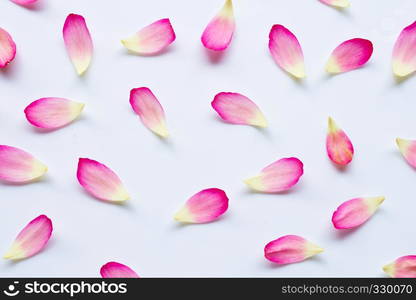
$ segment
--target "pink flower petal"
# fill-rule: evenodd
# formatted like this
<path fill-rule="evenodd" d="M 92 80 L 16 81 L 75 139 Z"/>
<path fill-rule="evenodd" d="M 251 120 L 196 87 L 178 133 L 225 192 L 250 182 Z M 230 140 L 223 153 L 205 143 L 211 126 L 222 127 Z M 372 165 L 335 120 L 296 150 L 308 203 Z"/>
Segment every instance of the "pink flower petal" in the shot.
<path fill-rule="evenodd" d="M 223 190 L 215 188 L 209 188 L 201 191 L 191 197 L 181 209 L 176 213 L 174 217 L 176 221 L 187 223 L 206 223 L 214 221 L 227 211 L 229 199 Z"/>
<path fill-rule="evenodd" d="M 355 39 L 348 40 L 342 43 L 332 52 L 331 56 L 328 61 L 326 67 L 327 72 L 332 74 L 336 74 L 353 70 L 361 67 L 368 62 L 372 55 L 373 51 L 373 44 L 369 40 L 358 38 L 353 38 Z"/>
<path fill-rule="evenodd" d="M 47 166 L 25 151 L 17 148 L 5 145 L 0 145 L 0 180 L 13 183 L 24 183 L 32 181 L 44 175 L 47 171 Z"/>
<path fill-rule="evenodd" d="M 324 251 L 322 248 L 314 244 L 299 236 L 293 235 L 287 235 L 279 238 L 275 240 L 270 242 L 265 246 L 264 251 L 265 258 L 277 264 L 288 264 L 293 263 L 300 262 L 306 259 Z"/>
<path fill-rule="evenodd" d="M 151 55 L 159 53 L 175 41 L 176 37 L 175 33 L 169 19 L 165 18 L 157 21 L 141 29 L 137 33 L 130 37 L 121 41 L 124 46 L 129 50 L 135 53 L 143 55 Z"/>
<path fill-rule="evenodd" d="M 352 144 L 345 132 L 340 129 L 336 124 L 332 118 L 328 118 L 328 132 L 326 142 L 327 153 L 329 158 L 335 163 L 339 165 L 346 165 L 350 163 L 353 159 L 354 149 Z"/>
<path fill-rule="evenodd" d="M 346 8 L 350 6 L 350 4 L 349 0 L 318 0 L 321 2 L 328 5 L 338 8 Z"/>
<path fill-rule="evenodd" d="M 285 27 L 281 25 L 273 25 L 269 35 L 269 49 L 273 58 L 278 65 L 284 70 L 293 76 L 297 78 L 303 78 L 306 76 L 305 71 L 304 61 L 304 57 L 302 49 L 295 35 Z"/>
<path fill-rule="evenodd" d="M 72 62 L 78 74 L 78 75 L 82 75 L 88 68 L 90 64 L 92 58 L 93 50 L 93 45 L 89 30 L 88 29 L 84 17 L 80 15 L 74 14 L 69 14 L 65 21 L 63 29 L 63 36 L 67 51 Z"/>
<path fill-rule="evenodd" d="M 400 151 L 405 159 L 412 167 L 416 168 L 416 141 L 411 140 L 407 140 L 399 138 L 398 139 L 397 137 L 396 142 Z"/>
<path fill-rule="evenodd" d="M 416 22 L 415 22 L 403 29 L 394 46 L 392 61 L 394 74 L 399 77 L 405 77 L 416 71 Z"/>
<path fill-rule="evenodd" d="M 416 278 L 416 255 L 409 255 L 407 256 L 403 256 L 397 259 L 393 262 L 383 267 L 384 272 L 388 274 L 390 277 L 397 278 Z"/>
<path fill-rule="evenodd" d="M 229 93 L 223 92 L 218 94 L 217 94 L 211 104 L 214 109 L 224 121 L 234 124 L 251 125 L 261 127 L 267 127 L 267 122 L 263 114 L 255 103 L 245 96 L 237 93 Z"/>
<path fill-rule="evenodd" d="M 109 262 L 107 263 L 101 267 L 100 272 L 102 278 L 139 278 L 139 277 L 136 272 L 132 270 L 132 269 L 125 265 L 117 262 Z"/>
<path fill-rule="evenodd" d="M 16 52 L 16 47 L 15 43 L 12 38 L 8 32 L 1 28 L 0 29 L 0 68 L 4 68 L 5 67 L 15 58 Z"/>
<path fill-rule="evenodd" d="M 155 96 L 150 89 L 145 87 L 137 88 L 131 90 L 130 95 L 130 103 L 132 107 L 136 114 L 138 114 L 143 124 L 149 129 L 161 137 L 166 138 L 169 134 L 166 125 L 165 116 L 164 111 L 161 105 Z"/>
<path fill-rule="evenodd" d="M 32 125 L 41 128 L 50 129 L 54 129 L 59 128 L 66 125 L 70 123 L 78 117 L 84 108 L 84 104 L 62 98 L 42 98 L 33 102 L 26 107 L 24 111 L 27 119 Z"/>
<path fill-rule="evenodd" d="M 120 179 L 113 171 L 103 164 L 87 158 L 80 158 L 78 163 L 77 178 L 82 187 L 93 196 L 101 200 L 112 202 L 122 202 L 130 198 Z"/>
<path fill-rule="evenodd" d="M 368 198 L 357 198 L 349 200 L 340 205 L 337 209 L 333 214 L 332 219 L 333 226 L 337 229 L 350 229 L 361 225 L 367 221 L 375 213 L 378 208 L 383 202 L 385 198 L 383 197 L 370 197 Z"/>
<path fill-rule="evenodd" d="M 226 0 L 226 1 L 220 12 L 212 19 L 205 29 L 202 35 L 201 40 L 204 46 L 208 49 L 216 51 L 222 51 L 228 48 L 232 40 L 235 28 L 235 23 L 233 11 L 233 7 L 232 0 Z"/>
<path fill-rule="evenodd" d="M 248 179 L 244 181 L 250 188 L 256 191 L 268 193 L 276 193 L 280 192 L 285 191 L 293 187 L 298 182 L 300 178 L 303 174 L 303 163 L 297 158 L 292 157 L 290 158 L 284 158 L 277 161 L 269 165 L 261 170 L 260 174 L 254 177 Z"/>
<path fill-rule="evenodd" d="M 24 6 L 33 4 L 39 0 L 10 0 L 13 2 L 19 5 L 23 5 Z"/>
<path fill-rule="evenodd" d="M 18 235 L 9 250 L 3 257 L 7 259 L 18 260 L 30 257 L 36 254 L 42 250 L 46 245 L 49 240 L 52 233 L 53 228 L 51 220 L 45 215 L 40 215 L 23 228 L 23 229 Z"/>

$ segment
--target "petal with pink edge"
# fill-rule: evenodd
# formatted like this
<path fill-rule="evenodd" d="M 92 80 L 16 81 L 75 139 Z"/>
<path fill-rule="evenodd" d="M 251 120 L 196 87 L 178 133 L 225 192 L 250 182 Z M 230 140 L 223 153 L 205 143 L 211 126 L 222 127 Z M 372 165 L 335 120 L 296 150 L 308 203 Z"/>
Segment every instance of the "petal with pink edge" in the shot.
<path fill-rule="evenodd" d="M 385 273 L 387 273 L 390 277 L 397 278 L 416 278 L 416 255 L 410 255 L 406 256 L 403 256 L 397 259 L 393 262 L 384 266 L 383 269 Z"/>
<path fill-rule="evenodd" d="M 232 0 L 226 0 L 226 1 L 220 12 L 212 19 L 205 29 L 202 35 L 201 40 L 203 45 L 208 49 L 216 51 L 222 51 L 228 48 L 232 40 L 235 28 L 235 21 L 234 17 Z"/>
<path fill-rule="evenodd" d="M 337 229 L 349 229 L 354 228 L 361 225 L 371 218 L 372 216 L 383 202 L 386 198 L 381 196 L 381 197 L 356 198 L 347 201 L 341 204 L 333 214 L 332 219 L 333 226 Z"/>
<path fill-rule="evenodd" d="M 46 245 L 50 238 L 53 230 L 52 222 L 48 217 L 44 215 L 40 215 L 25 226 L 15 239 L 7 253 L 4 256 L 5 259 L 18 260 L 30 257 L 36 254 L 42 250 Z"/>
<path fill-rule="evenodd" d="M 12 38 L 8 32 L 1 28 L 0 29 L 0 68 L 4 68 L 5 67 L 15 58 L 16 52 L 16 45 Z"/>
<path fill-rule="evenodd" d="M 272 56 L 274 60 L 282 69 L 290 74 L 296 78 L 303 78 L 306 76 L 305 72 L 304 57 L 303 52 L 301 46 L 296 37 L 293 33 L 283 26 L 278 24 L 273 26 L 269 35 L 269 49 Z"/>
<path fill-rule="evenodd" d="M 100 272 L 102 278 L 139 278 L 138 274 L 129 267 L 123 264 L 116 262 L 109 262 L 107 263 L 101 267 Z"/>
<path fill-rule="evenodd" d="M 39 178 L 44 175 L 47 171 L 48 167 L 38 160 L 29 153 L 21 149 L 5 145 L 0 145 L 0 180 L 13 183 L 27 183 Z"/>
<path fill-rule="evenodd" d="M 354 149 L 352 144 L 349 138 L 344 131 L 339 128 L 332 118 L 328 117 L 328 131 L 326 141 L 326 146 L 328 157 L 335 163 L 339 165 L 347 165 L 352 161 L 354 153 Z"/>
<path fill-rule="evenodd" d="M 303 163 L 298 159 L 294 157 L 289 158 L 284 158 L 277 161 L 269 165 L 261 170 L 260 174 L 254 177 L 248 179 L 244 181 L 250 188 L 254 190 L 259 192 L 270 193 L 277 193 L 282 192 L 288 190 L 298 183 L 300 178 L 303 174 Z"/>
<path fill-rule="evenodd" d="M 20 5 L 24 6 L 33 4 L 39 0 L 10 0 L 13 2 L 19 5 Z"/>
<path fill-rule="evenodd" d="M 359 38 L 355 38 L 346 41 L 340 44 L 332 53 L 328 61 L 326 66 L 326 70 L 328 73 L 335 74 L 341 73 L 353 70 L 361 67 L 368 62 L 372 55 L 373 51 L 373 45 L 371 41 L 364 39 Z"/>
<path fill-rule="evenodd" d="M 135 113 L 138 114 L 142 122 L 145 126 L 156 134 L 163 138 L 169 137 L 169 133 L 166 125 L 165 114 L 163 109 L 161 105 L 155 96 L 149 88 L 145 87 L 140 88 L 136 88 L 131 90 L 130 95 L 130 103 Z"/>
<path fill-rule="evenodd" d="M 51 97 L 47 98 L 42 98 L 35 101 L 30 104 L 26 107 L 24 111 L 27 119 L 33 126 L 46 129 L 54 129 L 62 127 L 70 123 L 76 119 L 80 114 L 84 107 L 85 104 L 62 98 L 58 98 Z"/>
<path fill-rule="evenodd" d="M 346 8 L 350 6 L 350 4 L 349 0 L 318 0 L 321 2 L 327 5 L 329 5 L 338 8 Z"/>
<path fill-rule="evenodd" d="M 416 22 L 415 22 L 403 29 L 398 38 L 395 44 L 393 52 L 392 63 L 393 71 L 396 76 L 401 77 L 405 77 L 411 74 L 416 71 Z"/>
<path fill-rule="evenodd" d="M 228 204 L 229 200 L 226 194 L 223 190 L 215 188 L 209 188 L 201 191 L 191 197 L 179 211 L 175 214 L 174 219 L 177 221 L 185 223 L 206 223 L 211 222 L 217 219 L 228 210 Z"/>
<path fill-rule="evenodd" d="M 91 159 L 85 158 L 80 158 L 78 163 L 77 178 L 82 187 L 89 193 L 95 197 L 101 200 L 110 202 L 119 203 L 129 199 L 129 195 L 118 176 L 113 171 L 103 164 Z"/>
<path fill-rule="evenodd" d="M 299 262 L 303 261 L 306 259 L 324 251 L 324 249 L 310 242 L 302 237 L 294 235 L 287 235 L 279 238 L 275 240 L 270 242 L 265 246 L 264 251 L 265 258 L 274 263 L 279 264 L 287 264 Z"/>
<path fill-rule="evenodd" d="M 175 41 L 176 37 L 175 33 L 169 19 L 165 18 L 157 21 L 141 29 L 137 33 L 130 37 L 122 40 L 122 43 L 128 50 L 138 54 L 145 55 L 153 55 L 159 53 L 169 46 L 169 45 Z"/>
<path fill-rule="evenodd" d="M 93 44 L 90 33 L 86 24 L 84 17 L 80 15 L 74 14 L 69 14 L 66 19 L 64 24 L 63 31 L 63 36 L 67 51 L 70 58 L 78 74 L 78 75 L 82 75 L 88 68 L 92 59 L 93 49 Z"/>
<path fill-rule="evenodd" d="M 249 125 L 261 127 L 267 127 L 267 122 L 263 114 L 255 103 L 245 96 L 237 93 L 231 93 L 223 92 L 218 94 L 217 94 L 211 104 L 213 108 L 219 115 L 223 120 L 229 123 L 234 124 Z"/>
<path fill-rule="evenodd" d="M 398 138 L 397 137 L 396 142 L 401 153 L 409 165 L 410 165 L 414 168 L 416 168 L 416 141 L 412 140 L 409 140 Z"/>

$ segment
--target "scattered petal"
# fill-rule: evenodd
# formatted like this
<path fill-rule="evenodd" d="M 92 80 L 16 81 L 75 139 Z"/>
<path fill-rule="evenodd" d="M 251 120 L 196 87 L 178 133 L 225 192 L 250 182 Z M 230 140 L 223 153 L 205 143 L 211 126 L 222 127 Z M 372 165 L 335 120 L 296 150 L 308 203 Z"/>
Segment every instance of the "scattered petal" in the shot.
<path fill-rule="evenodd" d="M 4 68 L 5 67 L 15 58 L 16 52 L 16 45 L 12 38 L 8 32 L 1 28 L 0 29 L 0 68 Z"/>
<path fill-rule="evenodd" d="M 321 2 L 328 5 L 338 8 L 346 8 L 350 6 L 350 4 L 349 0 L 318 0 Z"/>
<path fill-rule="evenodd" d="M 78 117 L 84 108 L 84 104 L 66 99 L 62 98 L 52 98 L 42 98 L 35 101 L 30 104 L 26 107 L 24 111 L 27 119 L 32 125 L 41 128 L 50 129 L 54 129 L 62 127 L 70 123 Z"/>
<path fill-rule="evenodd" d="M 416 278 L 416 255 L 409 255 L 407 256 L 403 256 L 397 259 L 393 262 L 383 267 L 384 272 L 388 274 L 390 277 L 397 278 Z"/>
<path fill-rule="evenodd" d="M 38 253 L 45 247 L 51 236 L 53 228 L 51 220 L 45 215 L 40 215 L 23 228 L 23 229 L 18 235 L 8 251 L 4 256 L 5 259 L 18 260 L 30 257 Z"/>
<path fill-rule="evenodd" d="M 33 4 L 39 0 L 10 0 L 13 2 L 19 5 L 20 5 L 24 6 Z"/>
<path fill-rule="evenodd" d="M 0 145 L 0 180 L 13 183 L 24 183 L 32 181 L 44 175 L 47 171 L 47 166 L 25 151 L 18 148 L 13 147 L 5 145 Z"/>
<path fill-rule="evenodd" d="M 293 263 L 300 262 L 306 259 L 324 251 L 322 248 L 314 244 L 299 236 L 293 235 L 286 235 L 268 243 L 265 247 L 264 251 L 266 259 L 275 263 L 280 264 L 288 264 Z"/>
<path fill-rule="evenodd" d="M 411 140 L 407 140 L 399 138 L 398 139 L 397 137 L 396 142 L 400 151 L 405 159 L 412 167 L 416 168 L 416 141 Z"/>
<path fill-rule="evenodd" d="M 138 274 L 126 265 L 116 262 L 109 262 L 107 263 L 101 267 L 100 272 L 102 278 L 139 278 Z"/>
<path fill-rule="evenodd" d="M 394 46 L 392 62 L 393 66 L 393 71 L 396 76 L 401 77 L 405 77 L 416 71 L 416 22 L 415 22 L 403 29 L 398 38 Z"/>
<path fill-rule="evenodd" d="M 145 87 L 137 88 L 131 90 L 130 95 L 130 103 L 132 107 L 136 114 L 138 114 L 143 124 L 149 129 L 161 137 L 165 138 L 169 135 L 166 124 L 164 111 L 161 105 L 155 96 L 150 89 Z"/>
<path fill-rule="evenodd" d="M 224 121 L 234 124 L 251 125 L 261 127 L 267 127 L 267 122 L 263 114 L 255 103 L 245 96 L 237 93 L 229 93 L 223 92 L 218 94 L 217 94 L 211 104 L 214 109 Z"/>
<path fill-rule="evenodd" d="M 244 181 L 250 188 L 256 191 L 268 193 L 276 193 L 285 191 L 293 187 L 298 182 L 300 178 L 303 174 L 303 163 L 297 158 L 292 157 L 290 158 L 284 158 L 277 161 L 269 165 L 261 170 L 260 174 L 254 177 L 248 179 Z"/>
<path fill-rule="evenodd" d="M 175 41 L 176 37 L 175 33 L 169 19 L 165 18 L 157 21 L 143 28 L 136 33 L 132 36 L 121 41 L 124 46 L 129 50 L 135 53 L 143 55 L 153 55 L 159 53 Z"/>
<path fill-rule="evenodd" d="M 226 194 L 223 190 L 215 188 L 211 188 L 203 190 L 192 196 L 180 210 L 176 213 L 174 217 L 176 221 L 187 223 L 206 223 L 211 222 L 215 220 L 225 213 L 228 208 L 228 204 L 229 200 Z"/>
<path fill-rule="evenodd" d="M 269 35 L 269 49 L 273 58 L 278 65 L 284 70 L 293 76 L 297 78 L 303 78 L 306 76 L 305 72 L 304 57 L 302 49 L 295 35 L 285 27 L 281 25 L 273 25 Z"/>
<path fill-rule="evenodd" d="M 329 158 L 335 163 L 339 165 L 346 165 L 350 163 L 353 159 L 354 149 L 352 144 L 350 140 L 343 130 L 339 128 L 332 118 L 328 117 L 328 132 L 326 142 L 327 153 Z"/>
<path fill-rule="evenodd" d="M 373 52 L 373 45 L 371 41 L 365 39 L 357 38 L 353 38 L 355 39 L 348 40 L 342 43 L 332 52 L 331 56 L 328 61 L 326 67 L 327 72 L 334 74 L 342 73 L 356 69 L 366 64 L 371 57 Z"/>
<path fill-rule="evenodd" d="M 93 50 L 93 45 L 89 30 L 86 24 L 84 17 L 80 15 L 74 14 L 69 14 L 65 21 L 63 29 L 63 36 L 67 51 L 72 62 L 78 74 L 78 75 L 82 75 L 88 68 L 90 64 L 92 58 Z"/>
<path fill-rule="evenodd" d="M 232 40 L 235 28 L 235 22 L 234 17 L 232 0 L 226 0 L 226 1 L 220 12 L 212 19 L 205 29 L 202 35 L 201 40 L 204 46 L 208 49 L 216 51 L 222 51 L 228 48 Z"/>
<path fill-rule="evenodd" d="M 385 197 L 370 197 L 368 198 L 357 198 L 349 200 L 341 204 L 333 214 L 332 219 L 333 226 L 337 229 L 350 229 L 361 225 L 367 221 L 376 212 L 378 208 L 384 201 Z"/>
<path fill-rule="evenodd" d="M 113 171 L 103 164 L 87 158 L 80 158 L 78 163 L 77 178 L 82 187 L 93 196 L 101 200 L 112 202 L 117 202 L 119 203 L 129 199 L 129 196 L 120 179 Z"/>

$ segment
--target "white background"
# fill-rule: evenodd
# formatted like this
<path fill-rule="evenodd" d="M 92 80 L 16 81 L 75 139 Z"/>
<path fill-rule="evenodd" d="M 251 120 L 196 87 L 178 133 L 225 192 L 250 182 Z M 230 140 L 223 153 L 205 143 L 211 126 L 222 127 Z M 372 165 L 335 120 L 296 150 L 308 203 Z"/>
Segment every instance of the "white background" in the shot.
<path fill-rule="evenodd" d="M 1 184 L 0 189 L 0 252 L 5 252 L 19 231 L 31 220 L 40 214 L 47 214 L 54 223 L 53 237 L 43 252 L 29 259 L 16 263 L 0 261 L 0 276 L 99 276 L 100 265 L 112 260 L 127 264 L 143 277 L 175 276 L 261 276 L 270 277 L 305 276 L 384 276 L 380 267 L 398 257 L 415 253 L 416 173 L 400 156 L 394 141 L 396 137 L 416 138 L 416 118 L 415 77 L 398 85 L 393 78 L 390 64 L 393 44 L 400 31 L 415 20 L 416 2 L 409 0 L 351 0 L 352 6 L 343 13 L 313 0 L 234 0 L 237 29 L 232 45 L 222 58 L 210 59 L 199 40 L 205 26 L 223 4 L 222 0 L 203 1 L 179 0 L 105 0 L 43 0 L 33 9 L 22 8 L 9 1 L 1 0 L 0 5 L 0 26 L 10 32 L 17 45 L 17 57 L 6 70 L 0 72 L 0 143 L 25 149 L 47 164 L 50 172 L 39 182 L 20 186 Z M 133 198 L 124 206 L 107 204 L 94 199 L 82 190 L 75 177 L 78 157 L 88 157 L 106 164 L 121 177 Z M 27 123 L 22 110 L 32 101 L 47 96 L 63 97 L 87 103 L 82 117 L 68 127 L 52 132 L 37 131 Z M 305 163 L 305 173 L 298 185 L 288 193 L 271 195 L 251 193 L 242 181 L 273 161 L 295 155 Z M 179 226 L 171 219 L 174 212 L 194 193 L 209 187 L 224 188 L 230 199 L 230 209 L 220 221 L 203 225 Z M 308 77 L 301 83 L 295 82 L 274 64 L 267 47 L 269 29 L 276 23 L 283 24 L 296 34 L 304 50 Z M 222 91 L 241 92 L 260 105 L 271 126 L 264 131 L 244 126 L 229 125 L 220 121 L 209 105 L 215 94 Z M 85 17 L 94 41 L 94 59 L 85 77 L 78 78 L 69 60 L 62 39 L 62 26 L 68 13 L 78 13 Z M 119 41 L 144 26 L 163 17 L 170 17 L 178 38 L 164 54 L 153 57 L 144 57 L 128 54 Z M 306 262 L 278 267 L 263 258 L 263 248 L 266 243 L 288 233 L 300 235 L 324 247 L 326 252 Z M 374 43 L 375 51 L 370 63 L 362 69 L 333 77 L 325 75 L 324 66 L 331 51 L 341 42 L 354 37 L 368 38 Z M 149 86 L 165 108 L 171 138 L 165 143 L 144 127 L 129 105 L 129 90 L 141 86 Z M 351 232 L 336 232 L 330 221 L 332 213 L 339 204 L 353 197 L 386 195 L 383 206 L 367 224 Z M 326 124 L 329 114 L 348 133 L 356 149 L 354 160 L 346 170 L 340 172 L 328 159 L 325 150 Z"/>

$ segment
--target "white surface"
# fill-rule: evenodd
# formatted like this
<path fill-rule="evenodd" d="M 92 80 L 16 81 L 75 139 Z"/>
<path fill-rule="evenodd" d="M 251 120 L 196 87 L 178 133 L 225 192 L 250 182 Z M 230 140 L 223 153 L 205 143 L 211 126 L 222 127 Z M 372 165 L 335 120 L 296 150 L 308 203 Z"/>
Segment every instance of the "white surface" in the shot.
<path fill-rule="evenodd" d="M 237 31 L 231 47 L 218 63 L 211 62 L 199 39 L 204 27 L 221 6 L 223 1 L 159 0 L 90 1 L 81 0 L 61 1 L 43 0 L 37 9 L 29 10 L 4 0 L 0 4 L 0 26 L 12 33 L 18 48 L 17 58 L 6 71 L 0 72 L 0 143 L 27 149 L 50 167 L 48 174 L 41 182 L 20 186 L 1 184 L 0 189 L 0 252 L 5 252 L 16 235 L 30 220 L 42 213 L 52 218 L 55 229 L 50 243 L 41 254 L 19 263 L 0 262 L 0 276 L 98 276 L 100 265 L 112 260 L 127 264 L 144 277 L 159 276 L 384 276 L 380 267 L 400 256 L 415 253 L 414 227 L 416 174 L 401 157 L 394 143 L 395 137 L 416 138 L 415 77 L 396 85 L 390 67 L 391 50 L 400 30 L 415 20 L 416 2 L 408 0 L 352 0 L 352 7 L 343 13 L 321 4 L 318 0 L 235 0 Z M 106 164 L 118 173 L 133 197 L 126 206 L 106 204 L 92 198 L 81 189 L 75 176 L 78 157 L 88 157 Z M 45 96 L 65 97 L 87 103 L 81 119 L 61 130 L 45 133 L 37 131 L 27 123 L 22 110 L 32 101 Z M 249 192 L 242 181 L 273 161 L 286 156 L 298 156 L 305 163 L 305 173 L 297 187 L 287 194 L 267 195 Z M 225 189 L 230 199 L 230 209 L 221 221 L 205 225 L 179 226 L 172 220 L 173 213 L 195 192 L 208 187 Z M 279 69 L 272 60 L 267 49 L 269 29 L 276 23 L 283 24 L 295 33 L 303 46 L 308 76 L 303 84 L 296 83 Z M 209 104 L 219 91 L 234 91 L 247 95 L 260 106 L 270 123 L 269 130 L 263 131 L 249 127 L 228 125 L 219 120 Z M 64 48 L 61 32 L 66 15 L 73 12 L 81 14 L 86 18 L 95 46 L 93 63 L 84 78 L 77 77 Z M 178 38 L 165 54 L 154 57 L 142 57 L 128 54 L 119 41 L 147 24 L 164 17 L 170 17 Z M 326 251 L 314 259 L 283 267 L 275 267 L 263 258 L 263 248 L 266 243 L 285 234 L 298 234 L 324 247 Z M 343 41 L 355 37 L 369 38 L 374 43 L 375 51 L 370 63 L 362 69 L 331 78 L 324 75 L 324 65 L 333 48 Z M 171 134 L 169 142 L 163 142 L 145 128 L 131 109 L 128 101 L 130 88 L 149 86 L 164 106 Z M 348 234 L 336 233 L 330 221 L 333 211 L 340 203 L 353 197 L 385 195 L 386 200 L 381 209 L 367 224 Z M 356 149 L 354 161 L 344 172 L 337 170 L 328 160 L 325 150 L 326 122 L 330 114 L 351 138 Z"/>

